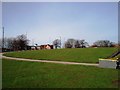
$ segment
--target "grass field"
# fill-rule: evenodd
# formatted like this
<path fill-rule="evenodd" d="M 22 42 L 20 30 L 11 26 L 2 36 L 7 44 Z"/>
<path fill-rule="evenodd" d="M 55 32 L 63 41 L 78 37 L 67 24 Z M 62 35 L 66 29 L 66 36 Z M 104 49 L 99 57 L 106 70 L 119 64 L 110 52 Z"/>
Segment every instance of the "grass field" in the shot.
<path fill-rule="evenodd" d="M 114 69 L 106 69 L 94 67 L 87 66 L 73 65 L 54 64 L 50 63 L 44 63 L 32 62 L 18 61 L 2 59 L 2 66 L 3 66 L 2 70 L 3 78 L 2 80 L 3 88 L 116 88 L 118 87 L 117 83 L 118 77 L 118 70 Z"/>
<path fill-rule="evenodd" d="M 98 59 L 101 58 L 106 58 L 106 57 L 111 55 L 111 54 L 117 50 L 117 48 L 75 48 L 73 49 L 59 49 L 47 50 L 43 50 L 27 51 L 17 52 L 7 53 L 5 54 L 6 56 L 15 57 L 27 58 L 34 59 L 48 60 L 52 60 L 65 61 L 71 61 L 78 62 L 93 63 L 98 63 Z"/>
<path fill-rule="evenodd" d="M 120 54 L 119 54 L 113 58 L 111 59 L 115 59 L 120 58 Z"/>

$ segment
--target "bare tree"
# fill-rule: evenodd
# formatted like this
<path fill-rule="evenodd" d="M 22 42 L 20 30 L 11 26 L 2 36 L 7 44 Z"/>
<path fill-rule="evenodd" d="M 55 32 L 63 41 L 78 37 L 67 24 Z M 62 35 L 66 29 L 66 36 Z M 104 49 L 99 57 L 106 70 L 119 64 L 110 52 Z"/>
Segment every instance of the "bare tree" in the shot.
<path fill-rule="evenodd" d="M 13 50 L 13 42 L 14 38 L 7 38 L 7 48 L 11 50 Z"/>
<path fill-rule="evenodd" d="M 26 50 L 28 45 L 29 40 L 27 39 L 26 35 L 23 34 L 18 36 L 17 36 L 16 40 L 17 38 L 17 43 L 19 44 L 18 49 L 21 50 Z"/>
<path fill-rule="evenodd" d="M 65 44 L 65 48 L 72 48 L 72 46 L 69 41 L 66 41 Z"/>
<path fill-rule="evenodd" d="M 114 46 L 114 43 L 109 41 L 110 40 L 99 40 L 93 43 L 93 45 L 96 45 L 98 47 L 110 47 Z"/>
<path fill-rule="evenodd" d="M 61 44 L 61 40 L 60 39 L 55 39 L 53 42 L 53 44 L 55 47 L 56 50 L 59 46 L 60 49 Z"/>
<path fill-rule="evenodd" d="M 65 48 L 74 48 L 75 43 L 75 39 L 68 39 L 65 43 Z"/>
<path fill-rule="evenodd" d="M 79 40 L 76 40 L 75 43 L 75 48 L 80 48 L 81 47 L 80 44 Z"/>
<path fill-rule="evenodd" d="M 13 43 L 12 47 L 13 45 L 13 50 L 15 51 L 20 50 L 20 48 L 18 40 L 15 38 L 14 38 Z"/>
<path fill-rule="evenodd" d="M 4 49 L 3 46 L 2 39 L 0 39 L 0 46 L 2 49 L 2 51 L 8 51 L 12 50 L 13 46 L 12 42 L 13 44 L 13 42 L 12 38 L 6 38 L 5 36 L 4 41 Z"/>
<path fill-rule="evenodd" d="M 75 48 L 85 48 L 86 47 L 90 45 L 84 40 L 76 40 L 75 43 Z"/>
<path fill-rule="evenodd" d="M 26 50 L 28 45 L 28 43 L 29 41 L 25 35 L 20 35 L 15 38 L 4 38 L 4 48 L 7 50 L 15 50 L 13 51 L 20 50 Z M 0 43 L 2 46 L 1 42 L 2 44 L 2 40 L 0 40 Z"/>
<path fill-rule="evenodd" d="M 87 42 L 84 40 L 78 40 L 72 39 L 68 39 L 65 43 L 65 48 L 84 48 L 88 46 L 89 46 Z"/>
<path fill-rule="evenodd" d="M 81 48 L 85 48 L 86 47 L 90 45 L 84 40 L 79 40 L 80 46 Z"/>

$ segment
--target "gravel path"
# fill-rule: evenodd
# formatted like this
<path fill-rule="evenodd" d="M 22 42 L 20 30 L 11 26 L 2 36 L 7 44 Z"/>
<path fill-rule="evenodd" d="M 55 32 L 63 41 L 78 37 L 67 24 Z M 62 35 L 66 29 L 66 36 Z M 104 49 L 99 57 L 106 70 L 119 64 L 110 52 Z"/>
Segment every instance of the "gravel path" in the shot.
<path fill-rule="evenodd" d="M 65 64 L 77 65 L 81 65 L 92 66 L 98 66 L 99 64 L 85 63 L 69 62 L 59 61 L 43 60 L 38 60 L 28 59 L 20 58 L 16 58 L 12 57 L 2 56 L 2 58 L 15 60 L 20 61 L 26 61 L 37 62 L 41 62 L 52 63 Z"/>

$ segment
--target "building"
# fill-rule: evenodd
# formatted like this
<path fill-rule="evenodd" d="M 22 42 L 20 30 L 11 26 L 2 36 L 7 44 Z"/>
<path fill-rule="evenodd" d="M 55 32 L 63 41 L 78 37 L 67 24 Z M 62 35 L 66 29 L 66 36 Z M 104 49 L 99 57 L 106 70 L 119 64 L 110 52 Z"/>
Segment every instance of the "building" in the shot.
<path fill-rule="evenodd" d="M 48 45 L 42 45 L 41 44 L 40 49 L 53 49 L 53 45 L 46 44 Z"/>

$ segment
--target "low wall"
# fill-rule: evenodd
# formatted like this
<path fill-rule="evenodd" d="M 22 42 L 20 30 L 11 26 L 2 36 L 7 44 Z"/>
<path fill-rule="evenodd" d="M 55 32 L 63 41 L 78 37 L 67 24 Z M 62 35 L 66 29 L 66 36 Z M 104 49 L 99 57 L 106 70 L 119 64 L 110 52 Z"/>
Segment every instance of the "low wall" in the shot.
<path fill-rule="evenodd" d="M 116 65 L 117 60 L 104 59 L 99 59 L 99 67 L 104 68 L 112 68 L 116 69 L 117 63 Z"/>

